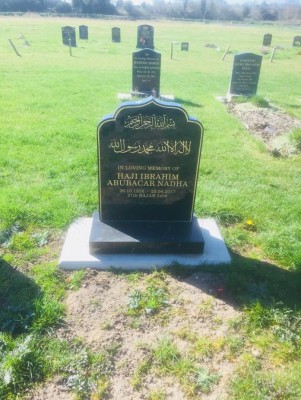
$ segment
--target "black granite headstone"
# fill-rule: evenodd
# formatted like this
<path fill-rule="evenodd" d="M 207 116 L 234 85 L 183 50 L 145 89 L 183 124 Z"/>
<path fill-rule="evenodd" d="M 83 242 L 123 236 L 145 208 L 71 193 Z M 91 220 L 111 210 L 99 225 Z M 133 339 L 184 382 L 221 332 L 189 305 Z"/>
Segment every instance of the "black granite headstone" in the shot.
<path fill-rule="evenodd" d="M 64 45 L 68 45 L 68 47 L 70 43 L 71 47 L 76 47 L 76 37 L 75 28 L 70 26 L 66 26 L 61 28 L 62 30 L 62 40 Z"/>
<path fill-rule="evenodd" d="M 132 53 L 132 90 L 133 94 L 142 95 L 153 95 L 157 97 L 160 95 L 160 82 L 161 60 L 161 55 L 160 53 L 150 49 L 143 49 Z"/>
<path fill-rule="evenodd" d="M 295 36 L 293 40 L 293 46 L 296 47 L 301 47 L 301 36 Z"/>
<path fill-rule="evenodd" d="M 104 118 L 99 124 L 97 128 L 99 173 L 99 212 L 94 217 L 90 241 L 90 252 L 179 253 L 202 253 L 204 244 L 202 236 L 197 220 L 193 215 L 203 134 L 203 127 L 199 121 L 188 116 L 187 112 L 178 104 L 171 102 L 163 102 L 152 97 L 140 101 L 122 103 L 114 114 Z"/>
<path fill-rule="evenodd" d="M 149 25 L 139 25 L 137 29 L 137 48 L 147 48 L 154 49 L 154 30 L 153 26 Z"/>
<path fill-rule="evenodd" d="M 79 26 L 79 38 L 84 40 L 88 40 L 88 26 L 84 25 L 80 25 L 82 26 Z"/>
<path fill-rule="evenodd" d="M 265 34 L 263 37 L 263 46 L 270 46 L 272 42 L 272 34 Z"/>
<path fill-rule="evenodd" d="M 121 32 L 119 27 L 113 27 L 112 30 L 112 42 L 114 42 L 119 43 L 121 40 Z"/>
<path fill-rule="evenodd" d="M 249 96 L 256 95 L 260 73 L 261 64 L 262 60 L 262 56 L 251 53 L 243 53 L 235 55 L 234 59 L 231 79 L 229 93 L 234 95 L 238 95 Z"/>
<path fill-rule="evenodd" d="M 189 49 L 189 43 L 187 42 L 182 42 L 181 45 L 181 51 L 188 51 Z"/>

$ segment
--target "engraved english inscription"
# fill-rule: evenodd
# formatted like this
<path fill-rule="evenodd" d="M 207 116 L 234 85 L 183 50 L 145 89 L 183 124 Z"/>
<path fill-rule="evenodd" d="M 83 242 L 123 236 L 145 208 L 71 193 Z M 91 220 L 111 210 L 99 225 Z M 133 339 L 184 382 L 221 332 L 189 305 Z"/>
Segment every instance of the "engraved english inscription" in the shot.
<path fill-rule="evenodd" d="M 256 95 L 258 84 L 259 78 L 262 59 L 262 56 L 251 53 L 243 53 L 235 55 L 233 65 L 230 87 L 230 94 L 239 95 L 243 95 L 247 96 Z"/>
<path fill-rule="evenodd" d="M 133 92 L 139 93 L 143 93 L 149 95 L 159 96 L 160 90 L 160 78 L 161 58 L 161 54 L 155 51 L 149 49 L 145 49 L 133 53 L 132 76 L 132 88 Z"/>

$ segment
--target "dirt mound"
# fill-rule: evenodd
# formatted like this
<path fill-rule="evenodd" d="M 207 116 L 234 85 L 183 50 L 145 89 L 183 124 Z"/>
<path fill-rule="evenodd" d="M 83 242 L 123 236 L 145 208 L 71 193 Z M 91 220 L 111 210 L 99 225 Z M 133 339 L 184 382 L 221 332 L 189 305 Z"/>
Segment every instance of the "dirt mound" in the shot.
<path fill-rule="evenodd" d="M 222 276 L 198 271 L 182 281 L 168 275 L 163 279 L 168 291 L 168 307 L 158 316 L 144 313 L 137 320 L 127 314 L 130 293 L 137 289 L 142 290 L 147 284 L 147 274 L 134 283 L 127 275 L 119 275 L 109 272 L 89 271 L 83 284 L 79 290 L 69 292 L 65 302 L 67 309 L 66 318 L 63 325 L 56 333 L 59 338 L 71 340 L 80 337 L 96 353 L 111 345 L 118 342 L 118 349 L 114 357 L 114 370 L 110 377 L 109 393 L 106 399 L 121 400 L 149 399 L 152 392 L 164 393 L 164 399 L 175 400 L 188 398 L 179 381 L 172 376 L 163 376 L 150 372 L 145 375 L 139 388 L 135 388 L 132 382 L 137 367 L 145 357 L 146 349 L 150 348 L 162 338 L 170 336 L 182 354 L 188 354 L 191 344 L 181 332 L 201 338 L 217 339 L 226 337 L 229 329 L 229 322 L 240 315 L 226 295 Z M 204 365 L 220 374 L 220 379 L 211 392 L 202 394 L 202 400 L 225 398 L 227 384 L 234 369 L 234 362 L 225 357 L 222 351 L 218 351 L 204 361 Z M 58 377 L 36 389 L 30 396 L 31 400 L 74 400 L 74 395 L 68 390 L 63 380 Z"/>
<path fill-rule="evenodd" d="M 287 156 L 298 152 L 296 148 L 289 139 L 289 134 L 296 128 L 301 128 L 301 121 L 289 115 L 283 111 L 274 107 L 262 108 L 248 102 L 240 103 L 229 102 L 227 105 L 229 112 L 235 115 L 238 119 L 242 121 L 246 128 L 255 136 L 264 142 L 268 150 L 275 155 Z"/>

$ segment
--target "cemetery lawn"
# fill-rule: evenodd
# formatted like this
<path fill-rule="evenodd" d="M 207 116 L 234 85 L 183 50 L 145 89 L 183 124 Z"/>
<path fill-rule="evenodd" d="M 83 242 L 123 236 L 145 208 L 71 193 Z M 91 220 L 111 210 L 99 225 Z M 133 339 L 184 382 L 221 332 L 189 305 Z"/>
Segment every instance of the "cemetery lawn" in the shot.
<path fill-rule="evenodd" d="M 171 94 L 192 115 L 202 121 L 205 131 L 195 211 L 197 216 L 215 218 L 218 222 L 233 260 L 230 266 L 184 269 L 177 265 L 163 271 L 124 273 L 117 271 L 100 272 L 88 270 L 64 272 L 57 269 L 58 260 L 67 228 L 77 217 L 90 217 L 97 207 L 96 127 L 99 119 L 115 110 L 119 103 L 117 93 L 128 93 L 131 88 L 131 55 L 135 48 L 138 22 L 25 16 L 21 17 L 0 17 L 0 88 L 0 150 L 0 245 L 0 399 L 7 399 L 173 399 L 301 399 L 301 393 L 301 200 L 301 133 L 298 123 L 301 119 L 300 49 L 290 47 L 298 28 L 291 26 L 243 26 L 172 21 L 153 21 L 156 48 L 162 55 L 161 94 Z M 262 98 L 268 99 L 267 113 L 281 110 L 297 123 L 274 140 L 263 142 L 262 137 L 248 131 L 245 120 L 217 98 L 227 94 L 234 52 L 259 52 L 271 52 L 263 56 L 263 60 L 256 103 L 263 106 Z M 61 44 L 61 26 L 89 25 L 89 41 L 80 41 L 70 57 L 68 48 Z M 245 112 L 253 109 L 251 118 L 262 122 L 265 137 L 279 126 L 273 127 L 248 103 Z M 273 34 L 273 45 L 278 46 L 273 63 L 269 62 L 272 49 L 262 49 L 261 43 L 264 33 Z M 172 41 L 189 43 L 189 52 L 182 52 L 175 45 L 174 60 L 170 60 L 170 45 Z M 111 29 L 114 25 L 121 27 L 121 43 L 111 43 Z M 7 39 L 12 40 L 21 56 L 15 54 Z M 220 60 L 228 44 L 232 53 Z"/>

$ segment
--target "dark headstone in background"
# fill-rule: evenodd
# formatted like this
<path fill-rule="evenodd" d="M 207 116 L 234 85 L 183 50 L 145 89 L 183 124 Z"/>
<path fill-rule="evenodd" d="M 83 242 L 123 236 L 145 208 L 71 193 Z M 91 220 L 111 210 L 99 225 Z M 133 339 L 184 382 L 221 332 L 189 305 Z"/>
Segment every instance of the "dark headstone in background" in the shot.
<path fill-rule="evenodd" d="M 187 42 L 182 42 L 181 45 L 181 51 L 188 51 L 189 49 L 189 43 Z"/>
<path fill-rule="evenodd" d="M 88 40 L 88 26 L 84 25 L 80 25 L 82 26 L 79 26 L 79 38 L 84 40 Z"/>
<path fill-rule="evenodd" d="M 295 36 L 293 40 L 293 46 L 296 47 L 301 47 L 301 36 Z"/>
<path fill-rule="evenodd" d="M 263 37 L 263 46 L 270 46 L 272 42 L 272 34 L 265 34 Z"/>
<path fill-rule="evenodd" d="M 153 26 L 149 25 L 139 25 L 137 29 L 137 48 L 147 48 L 154 49 L 154 30 Z"/>
<path fill-rule="evenodd" d="M 76 47 L 76 35 L 75 28 L 70 26 L 66 26 L 61 28 L 62 30 L 62 40 L 64 45 L 68 45 L 69 47 L 69 40 L 72 47 Z"/>
<path fill-rule="evenodd" d="M 234 56 L 233 66 L 230 85 L 229 93 L 235 95 L 240 95 L 249 96 L 256 95 L 260 73 L 261 64 L 262 60 L 262 56 L 251 53 L 242 53 Z"/>
<path fill-rule="evenodd" d="M 161 59 L 161 55 L 160 53 L 150 49 L 144 49 L 133 52 L 132 61 L 132 88 L 133 94 L 146 94 L 147 96 L 152 95 L 158 97 L 160 93 L 160 81 Z"/>
<path fill-rule="evenodd" d="M 122 103 L 113 115 L 104 118 L 100 123 L 97 130 L 98 144 L 99 179 L 99 214 L 95 214 L 90 241 L 91 252 L 101 252 L 184 253 L 199 253 L 203 251 L 204 242 L 196 219 L 193 214 L 203 134 L 203 128 L 200 122 L 188 116 L 187 112 L 178 104 L 171 102 L 163 102 L 151 97 L 142 101 Z"/>
<path fill-rule="evenodd" d="M 112 42 L 117 42 L 118 44 L 121 40 L 121 32 L 119 27 L 113 27 L 112 30 Z"/>

